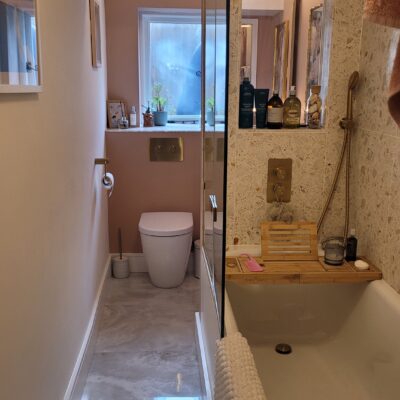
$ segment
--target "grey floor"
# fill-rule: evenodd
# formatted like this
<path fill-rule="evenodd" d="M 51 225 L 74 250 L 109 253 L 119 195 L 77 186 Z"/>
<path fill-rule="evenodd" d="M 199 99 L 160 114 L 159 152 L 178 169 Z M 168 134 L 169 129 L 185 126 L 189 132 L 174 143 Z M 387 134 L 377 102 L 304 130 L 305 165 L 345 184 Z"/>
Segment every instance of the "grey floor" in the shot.
<path fill-rule="evenodd" d="M 187 277 L 183 285 L 175 289 L 160 289 L 151 285 L 147 274 L 131 274 L 130 278 L 121 280 L 111 279 L 107 285 L 104 302 L 102 307 L 100 325 L 92 362 L 83 395 L 81 400 L 158 400 L 177 399 L 196 400 L 201 398 L 200 374 L 196 351 L 194 314 L 199 308 L 199 279 Z"/>

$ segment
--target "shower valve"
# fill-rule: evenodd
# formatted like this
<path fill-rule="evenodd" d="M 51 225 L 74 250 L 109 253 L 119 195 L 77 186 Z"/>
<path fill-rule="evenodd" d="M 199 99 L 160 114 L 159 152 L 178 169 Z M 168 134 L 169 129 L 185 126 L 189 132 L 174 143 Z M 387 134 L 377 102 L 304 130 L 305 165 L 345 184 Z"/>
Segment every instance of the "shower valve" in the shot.
<path fill-rule="evenodd" d="M 267 202 L 273 202 L 277 201 L 284 202 L 290 202 L 291 194 L 292 168 L 292 159 L 268 159 L 268 171 L 267 194 Z"/>

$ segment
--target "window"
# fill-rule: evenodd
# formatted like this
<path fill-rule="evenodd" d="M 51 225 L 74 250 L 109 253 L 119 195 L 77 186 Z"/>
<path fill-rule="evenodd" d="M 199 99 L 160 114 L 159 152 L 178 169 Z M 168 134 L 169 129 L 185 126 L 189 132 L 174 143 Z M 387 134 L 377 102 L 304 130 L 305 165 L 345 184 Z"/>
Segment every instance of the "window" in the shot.
<path fill-rule="evenodd" d="M 199 122 L 201 111 L 201 17 L 200 10 L 152 9 L 143 9 L 139 11 L 140 27 L 139 37 L 140 77 L 140 96 L 141 104 L 146 105 L 152 100 L 154 85 L 160 84 L 162 88 L 161 96 L 167 99 L 166 109 L 169 115 L 169 122 Z M 216 58 L 222 62 L 221 75 L 225 80 L 225 54 L 219 54 Z M 219 113 L 224 113 L 224 99 L 220 100 L 218 97 L 215 99 L 222 104 L 216 104 Z M 220 29 L 224 34 L 217 37 L 224 42 L 221 48 L 225 48 L 226 35 L 224 26 Z"/>

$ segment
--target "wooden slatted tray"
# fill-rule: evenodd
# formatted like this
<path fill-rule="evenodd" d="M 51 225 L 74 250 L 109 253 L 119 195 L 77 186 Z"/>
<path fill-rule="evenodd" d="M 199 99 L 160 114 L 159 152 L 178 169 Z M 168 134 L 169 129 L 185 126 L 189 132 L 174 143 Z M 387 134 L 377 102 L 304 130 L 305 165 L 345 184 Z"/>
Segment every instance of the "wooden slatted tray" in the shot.
<path fill-rule="evenodd" d="M 246 284 L 286 284 L 295 283 L 299 284 L 314 283 L 350 283 L 365 282 L 382 279 L 382 273 L 378 268 L 370 264 L 370 268 L 365 271 L 359 271 L 354 267 L 354 263 L 345 261 L 343 265 L 338 267 L 330 266 L 324 263 L 323 258 L 319 258 L 318 261 L 266 261 L 261 258 L 256 258 L 257 262 L 264 268 L 264 272 L 250 272 L 245 264 L 246 257 L 227 257 L 225 275 L 228 280 Z"/>
<path fill-rule="evenodd" d="M 291 224 L 287 224 L 280 222 L 268 222 L 261 223 L 261 241 L 262 259 L 272 261 L 292 260 L 297 261 L 314 260 L 318 260 L 317 243 L 317 228 L 315 223 L 305 222 L 296 222 Z"/>

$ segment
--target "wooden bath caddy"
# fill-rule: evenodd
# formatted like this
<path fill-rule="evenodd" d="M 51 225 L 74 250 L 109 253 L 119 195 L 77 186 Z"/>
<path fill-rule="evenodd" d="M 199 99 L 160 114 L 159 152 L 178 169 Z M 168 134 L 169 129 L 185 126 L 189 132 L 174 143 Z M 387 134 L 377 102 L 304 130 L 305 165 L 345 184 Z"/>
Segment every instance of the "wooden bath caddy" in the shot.
<path fill-rule="evenodd" d="M 225 275 L 228 280 L 246 284 L 327 283 L 356 283 L 382 279 L 382 274 L 380 270 L 370 264 L 369 270 L 359 271 L 354 267 L 354 263 L 345 261 L 341 266 L 332 266 L 325 263 L 323 257 L 318 257 L 317 244 L 317 231 L 315 223 L 301 222 L 290 224 L 271 222 L 263 222 L 261 226 L 262 240 L 261 239 L 262 256 L 255 259 L 265 270 L 261 272 L 250 272 L 245 264 L 247 257 L 227 257 Z"/>

